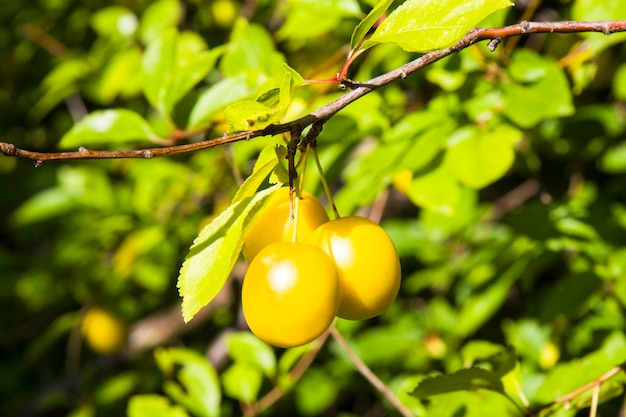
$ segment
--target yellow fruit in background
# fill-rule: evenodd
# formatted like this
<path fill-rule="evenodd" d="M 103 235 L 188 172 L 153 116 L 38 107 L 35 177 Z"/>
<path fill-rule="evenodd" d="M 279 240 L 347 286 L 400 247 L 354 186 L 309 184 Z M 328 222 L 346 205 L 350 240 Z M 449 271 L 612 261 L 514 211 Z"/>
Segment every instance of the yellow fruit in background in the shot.
<path fill-rule="evenodd" d="M 242 306 L 244 315 L 251 330 L 259 338 L 275 346 L 286 348 L 306 344 L 321 335 L 332 323 L 338 308 L 339 296 L 339 283 L 335 266 L 326 253 L 314 246 L 304 243 L 276 242 L 263 249 L 252 261 L 244 278 L 242 290 Z"/>
<path fill-rule="evenodd" d="M 234 0 L 214 0 L 211 5 L 211 9 L 215 23 L 219 26 L 225 28 L 230 26 L 237 16 L 239 12 L 238 9 L 239 7 Z"/>
<path fill-rule="evenodd" d="M 403 170 L 395 174 L 392 180 L 393 186 L 404 195 L 408 195 L 411 182 L 413 178 L 413 173 L 409 170 Z"/>
<path fill-rule="evenodd" d="M 328 254 L 338 268 L 341 293 L 338 316 L 349 320 L 363 320 L 379 315 L 391 305 L 399 291 L 401 274 L 400 263 L 396 249 L 391 239 L 379 225 L 366 218 L 353 216 L 330 221 L 321 225 L 313 234 L 309 242 L 318 247 Z"/>
<path fill-rule="evenodd" d="M 91 307 L 85 314 L 82 320 L 81 327 L 81 331 L 89 347 L 99 354 L 108 355 L 118 352 L 125 345 L 127 334 L 126 329 L 120 320 L 107 311 L 97 307 Z"/>
<path fill-rule="evenodd" d="M 281 241 L 292 242 L 294 226 L 296 219 L 290 217 L 290 200 L 288 187 L 283 187 L 276 192 L 268 203 L 259 214 L 252 225 L 246 237 L 243 248 L 243 253 L 246 260 L 249 264 L 261 250 L 272 243 Z M 318 226 L 329 220 L 326 210 L 318 200 L 308 192 L 303 191 L 300 199 L 294 196 L 294 210 L 298 208 L 297 219 L 297 241 L 306 241 Z"/>

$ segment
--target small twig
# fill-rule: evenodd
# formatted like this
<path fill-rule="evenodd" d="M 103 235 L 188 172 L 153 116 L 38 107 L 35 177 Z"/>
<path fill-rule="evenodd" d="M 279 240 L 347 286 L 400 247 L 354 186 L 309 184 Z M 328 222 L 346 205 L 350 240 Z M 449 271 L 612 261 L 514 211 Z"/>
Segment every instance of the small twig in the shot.
<path fill-rule="evenodd" d="M 600 383 L 596 383 L 594 387 L 592 397 L 592 401 L 590 407 L 590 412 L 589 417 L 596 417 L 598 404 L 600 389 L 601 385 Z"/>
<path fill-rule="evenodd" d="M 611 378 L 620 372 L 626 370 L 626 362 L 616 366 L 607 372 L 596 379 L 578 388 L 571 392 L 561 396 L 555 399 L 553 403 L 566 403 L 570 402 L 573 398 L 586 391 L 592 388 L 597 384 L 599 385 Z"/>
<path fill-rule="evenodd" d="M 304 354 L 289 373 L 290 380 L 294 382 L 298 381 L 310 366 L 323 346 L 329 335 L 330 330 L 328 330 L 315 340 L 311 349 Z M 284 388 L 279 385 L 275 385 L 271 390 L 255 403 L 250 405 L 244 406 L 244 416 L 252 416 L 257 415 L 268 409 L 272 405 L 280 399 L 286 392 Z"/>
<path fill-rule="evenodd" d="M 272 124 L 261 130 L 240 132 L 196 143 L 158 148 L 126 151 L 98 151 L 81 148 L 75 152 L 56 152 L 52 153 L 34 152 L 21 149 L 12 144 L 0 142 L 0 150 L 4 155 L 21 157 L 36 160 L 38 166 L 45 161 L 56 160 L 131 158 L 149 158 L 191 153 L 225 144 L 257 137 L 278 134 L 303 129 L 317 121 L 328 119 L 354 101 L 371 92 L 394 81 L 403 79 L 415 72 L 443 58 L 484 40 L 500 40 L 511 37 L 540 33 L 566 33 L 599 32 L 607 34 L 626 31 L 626 19 L 616 21 L 598 21 L 522 22 L 518 24 L 499 28 L 475 28 L 454 45 L 448 48 L 427 53 L 401 67 L 362 83 L 354 83 L 354 89 L 334 101 L 303 117 L 284 124 Z M 493 47 L 498 45 L 494 42 Z"/>
<path fill-rule="evenodd" d="M 331 328 L 330 332 L 334 338 L 345 352 L 350 359 L 355 365 L 358 371 L 393 405 L 402 416 L 407 417 L 413 417 L 413 413 L 392 393 L 384 382 L 380 380 L 362 360 L 358 354 L 354 352 L 347 342 L 339 332 L 334 325 Z"/>

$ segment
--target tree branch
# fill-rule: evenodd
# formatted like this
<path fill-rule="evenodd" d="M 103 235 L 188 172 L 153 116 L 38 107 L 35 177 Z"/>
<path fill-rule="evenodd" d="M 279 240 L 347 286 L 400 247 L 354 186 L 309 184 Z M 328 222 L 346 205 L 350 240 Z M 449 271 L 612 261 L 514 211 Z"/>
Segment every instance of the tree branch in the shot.
<path fill-rule="evenodd" d="M 37 160 L 36 166 L 40 166 L 44 161 L 59 160 L 133 158 L 150 158 L 192 153 L 230 143 L 262 136 L 273 135 L 298 130 L 302 130 L 317 121 L 328 119 L 345 107 L 363 96 L 387 84 L 405 78 L 415 72 L 443 58 L 484 40 L 490 40 L 489 47 L 493 52 L 502 39 L 538 33 L 569 33 L 598 32 L 608 34 L 626 31 L 626 19 L 616 21 L 582 21 L 536 22 L 523 21 L 517 24 L 499 28 L 475 28 L 454 45 L 448 48 L 428 53 L 396 69 L 365 82 L 356 82 L 346 79 L 338 85 L 343 88 L 350 87 L 352 90 L 334 101 L 303 117 L 284 124 L 272 124 L 261 130 L 239 132 L 195 143 L 146 149 L 122 151 L 105 151 L 89 150 L 83 147 L 73 152 L 35 152 L 21 149 L 10 143 L 0 142 L 0 151 L 5 155 Z"/>

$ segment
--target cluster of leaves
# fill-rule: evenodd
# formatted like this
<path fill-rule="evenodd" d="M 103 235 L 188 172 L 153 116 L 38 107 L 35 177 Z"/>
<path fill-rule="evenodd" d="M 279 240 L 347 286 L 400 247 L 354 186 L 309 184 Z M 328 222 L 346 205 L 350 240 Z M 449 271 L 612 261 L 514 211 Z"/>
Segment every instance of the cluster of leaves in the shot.
<path fill-rule="evenodd" d="M 495 53 L 478 44 L 429 66 L 413 76 L 366 95 L 327 121 L 318 139 L 318 152 L 342 215 L 370 208 L 372 217 L 382 209 L 382 223 L 396 243 L 403 262 L 403 285 L 397 302 L 380 318 L 364 322 L 337 321 L 337 327 L 361 358 L 415 415 L 574 415 L 592 402 L 592 388 L 571 396 L 566 394 L 605 374 L 626 358 L 624 255 L 626 150 L 619 140 L 626 131 L 623 103 L 626 99 L 625 35 L 582 34 L 545 36 L 504 41 Z M 129 339 L 127 360 L 110 361 L 79 351 L 75 335 L 81 309 L 93 304 L 104 306 L 138 327 L 152 315 L 178 302 L 174 284 L 186 255 L 179 282 L 185 320 L 190 319 L 222 289 L 236 264 L 246 227 L 275 187 L 287 181 L 281 137 L 266 137 L 173 159 L 99 161 L 45 166 L 40 170 L 0 157 L 0 170 L 9 189 L 1 206 L 0 253 L 3 275 L 0 297 L 8 308 L 0 317 L 5 332 L 0 338 L 2 383 L 2 414 L 72 413 L 76 416 L 211 416 L 236 414 L 237 402 L 254 411 L 265 393 L 278 392 L 285 397 L 273 410 L 314 416 L 328 410 L 356 416 L 380 405 L 376 392 L 363 381 L 337 343 L 329 340 L 300 380 L 292 378 L 301 361 L 319 345 L 276 351 L 241 329 L 236 297 L 181 341 L 187 346 L 140 352 Z M 129 8 L 115 4 L 95 10 L 63 0 L 47 6 L 46 14 L 27 1 L 22 12 L 6 6 L 23 38 L 12 44 L 10 32 L 0 38 L 12 67 L 25 68 L 38 61 L 41 47 L 59 55 L 47 64 L 40 89 L 17 83 L 24 91 L 15 108 L 23 127 L 0 119 L 17 144 L 33 147 L 113 147 L 171 144 L 293 120 L 342 95 L 332 84 L 312 84 L 298 88 L 305 78 L 334 78 L 337 71 L 363 81 L 403 65 L 419 53 L 451 45 L 477 24 L 495 27 L 517 21 L 525 10 L 509 8 L 509 1 L 438 2 L 409 0 L 392 8 L 394 1 L 289 0 L 282 9 L 269 0 L 241 4 L 228 0 L 205 3 L 161 0 Z M 525 19 L 544 14 L 579 20 L 626 18 L 626 7 L 618 2 L 579 0 L 526 11 Z M 602 383 L 594 401 L 615 415 L 625 380 L 623 374 Z M 315 171 L 303 172 L 304 188 L 320 196 L 323 185 Z M 347 44 L 350 52 L 343 68 L 341 50 Z M 212 364 L 197 352 L 208 349 Z M 53 47 L 59 39 L 66 44 L 61 52 Z M 26 380 L 41 381 L 27 390 Z"/>

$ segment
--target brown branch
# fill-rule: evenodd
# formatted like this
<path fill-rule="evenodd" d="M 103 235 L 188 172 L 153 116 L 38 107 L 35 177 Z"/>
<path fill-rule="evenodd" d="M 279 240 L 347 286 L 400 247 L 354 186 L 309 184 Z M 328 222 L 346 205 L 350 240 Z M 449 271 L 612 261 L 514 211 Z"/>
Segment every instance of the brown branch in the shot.
<path fill-rule="evenodd" d="M 598 32 L 608 34 L 626 31 L 626 20 L 617 21 L 582 21 L 536 22 L 521 21 L 521 23 L 500 28 L 475 28 L 454 45 L 448 48 L 428 53 L 396 69 L 365 82 L 354 82 L 346 79 L 339 87 L 349 87 L 353 89 L 336 100 L 301 118 L 284 124 L 272 124 L 261 130 L 240 132 L 191 144 L 179 145 L 156 148 L 124 151 L 103 151 L 89 150 L 83 147 L 74 152 L 55 152 L 51 153 L 37 152 L 20 149 L 9 143 L 0 142 L 0 151 L 7 156 L 14 156 L 36 160 L 39 167 L 44 161 L 57 160 L 131 158 L 150 158 L 191 153 L 229 143 L 250 139 L 261 136 L 274 135 L 303 129 L 319 120 L 326 120 L 357 99 L 389 83 L 405 78 L 415 72 L 443 58 L 484 40 L 490 40 L 489 47 L 493 51 L 502 39 L 511 37 L 542 33 L 567 33 Z"/>

